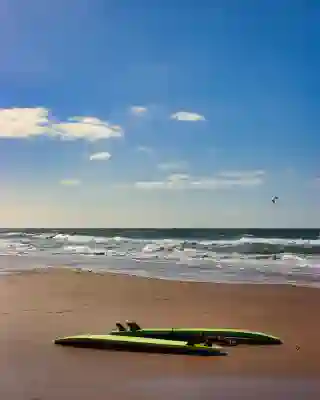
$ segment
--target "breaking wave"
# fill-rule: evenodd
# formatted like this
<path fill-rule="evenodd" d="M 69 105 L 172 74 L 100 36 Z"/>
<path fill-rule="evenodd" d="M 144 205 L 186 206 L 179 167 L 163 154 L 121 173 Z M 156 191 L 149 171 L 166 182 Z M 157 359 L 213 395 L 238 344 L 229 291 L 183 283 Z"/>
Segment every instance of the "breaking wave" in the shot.
<path fill-rule="evenodd" d="M 65 265 L 88 267 L 98 270 L 108 270 L 169 279 L 196 280 L 229 280 L 279 282 L 296 280 L 320 283 L 320 241 L 319 232 L 312 230 L 281 230 L 272 230 L 244 232 L 233 230 L 218 231 L 214 230 L 183 230 L 179 229 L 163 230 L 82 230 L 75 231 L 65 230 L 38 230 L 19 231 L 0 230 L 0 255 L 5 256 L 24 256 L 45 264 L 61 263 Z M 266 235 L 257 236 L 258 232 Z"/>

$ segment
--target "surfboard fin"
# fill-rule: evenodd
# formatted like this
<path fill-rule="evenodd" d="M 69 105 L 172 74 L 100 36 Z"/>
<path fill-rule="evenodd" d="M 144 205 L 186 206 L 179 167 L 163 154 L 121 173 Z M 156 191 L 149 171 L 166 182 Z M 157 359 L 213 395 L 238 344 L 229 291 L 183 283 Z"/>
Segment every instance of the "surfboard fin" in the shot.
<path fill-rule="evenodd" d="M 136 331 L 141 329 L 141 327 L 134 321 L 126 321 L 126 324 L 128 328 L 128 330 L 132 331 Z"/>
<path fill-rule="evenodd" d="M 116 326 L 118 329 L 118 331 L 126 331 L 125 327 L 119 322 L 118 323 L 117 321 Z"/>

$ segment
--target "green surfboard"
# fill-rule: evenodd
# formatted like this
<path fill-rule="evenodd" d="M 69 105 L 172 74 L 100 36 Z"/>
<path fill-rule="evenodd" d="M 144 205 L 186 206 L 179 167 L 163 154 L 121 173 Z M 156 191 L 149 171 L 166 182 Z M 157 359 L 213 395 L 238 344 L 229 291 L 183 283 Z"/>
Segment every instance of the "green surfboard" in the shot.
<path fill-rule="evenodd" d="M 111 335 L 120 336 L 124 335 L 127 336 L 153 338 L 168 340 L 188 341 L 193 339 L 202 338 L 204 339 L 209 338 L 218 342 L 225 340 L 233 341 L 237 344 L 248 344 L 267 345 L 282 344 L 282 340 L 275 336 L 265 333 L 252 331 L 248 330 L 228 328 L 147 328 L 141 328 L 135 323 L 129 323 L 128 329 L 121 330 L 117 329 L 110 332 Z"/>
<path fill-rule="evenodd" d="M 183 354 L 206 355 L 227 355 L 226 351 L 221 347 L 216 345 L 210 346 L 202 344 L 197 344 L 191 345 L 184 341 L 160 339 L 120 335 L 98 335 L 85 334 L 81 335 L 69 336 L 55 339 L 53 343 L 66 346 L 89 348 L 97 348 L 114 350 L 146 352 L 167 353 Z"/>

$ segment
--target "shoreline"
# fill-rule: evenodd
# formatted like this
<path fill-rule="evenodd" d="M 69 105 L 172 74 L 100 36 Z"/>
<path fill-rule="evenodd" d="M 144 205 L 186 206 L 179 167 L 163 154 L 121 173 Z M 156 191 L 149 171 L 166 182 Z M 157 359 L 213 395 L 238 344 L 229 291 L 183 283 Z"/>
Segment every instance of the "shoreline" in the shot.
<path fill-rule="evenodd" d="M 320 287 L 320 242 L 317 232 L 303 229 L 297 230 L 272 230 L 225 229 L 221 231 L 216 229 L 186 229 L 178 235 L 179 230 L 139 229 L 85 229 L 59 230 L 39 228 L 37 232 L 29 229 L 16 232 L 9 230 L 0 235 L 1 248 L 0 267 L 7 269 L 25 269 L 49 265 L 56 266 L 66 265 L 99 271 L 128 273 L 132 275 L 141 276 L 147 275 L 153 278 L 180 281 L 200 281 L 239 284 L 247 283 L 256 284 L 286 284 L 304 287 Z"/>
<path fill-rule="evenodd" d="M 184 279 L 153 276 L 146 274 L 137 274 L 130 272 L 121 272 L 121 270 L 101 270 L 95 271 L 94 269 L 87 267 L 80 267 L 60 264 L 59 266 L 55 265 L 44 266 L 25 269 L 17 267 L 16 269 L 0 271 L 0 280 L 1 278 L 13 275 L 38 274 L 44 274 L 55 271 L 69 271 L 75 274 L 91 274 L 99 276 L 126 276 L 141 279 L 156 280 L 168 282 L 205 284 L 222 285 L 233 285 L 266 286 L 295 287 L 316 290 L 320 290 L 320 285 L 318 282 L 314 285 L 310 284 L 304 284 L 293 281 L 282 282 L 254 281 L 228 280 L 211 281 L 191 279 Z"/>
<path fill-rule="evenodd" d="M 320 398 L 320 388 L 315 379 L 319 377 L 320 353 L 317 343 L 320 331 L 320 321 L 316 318 L 320 296 L 318 289 L 278 285 L 233 284 L 198 282 L 183 282 L 131 276 L 113 273 L 98 274 L 87 272 L 76 273 L 66 268 L 51 268 L 47 270 L 26 271 L 18 274 L 3 276 L 0 280 L 0 397 L 15 400 L 25 400 L 34 397 L 46 400 L 75 398 L 101 400 L 106 398 L 133 399 L 161 398 L 168 396 L 184 399 L 211 399 L 213 391 L 220 396 L 242 393 L 246 396 L 252 393 L 264 400 L 279 393 L 279 399 L 300 392 L 300 398 Z M 278 346 L 250 346 L 229 348 L 227 357 L 197 357 L 60 348 L 52 343 L 55 337 L 79 333 L 106 333 L 114 328 L 116 320 L 134 319 L 144 327 L 166 327 L 177 326 L 242 328 L 270 333 L 283 339 L 285 344 Z M 308 397 L 310 391 L 317 393 L 316 397 Z M 297 352 L 296 345 L 301 347 Z"/>

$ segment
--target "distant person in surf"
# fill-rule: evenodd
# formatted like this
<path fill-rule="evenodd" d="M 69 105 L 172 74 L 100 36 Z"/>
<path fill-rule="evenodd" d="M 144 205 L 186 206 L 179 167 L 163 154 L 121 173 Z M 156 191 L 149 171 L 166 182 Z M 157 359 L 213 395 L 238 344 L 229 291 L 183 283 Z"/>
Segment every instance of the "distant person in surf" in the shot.
<path fill-rule="evenodd" d="M 278 199 L 279 199 L 278 196 L 274 196 L 272 199 L 272 203 L 275 204 Z"/>

